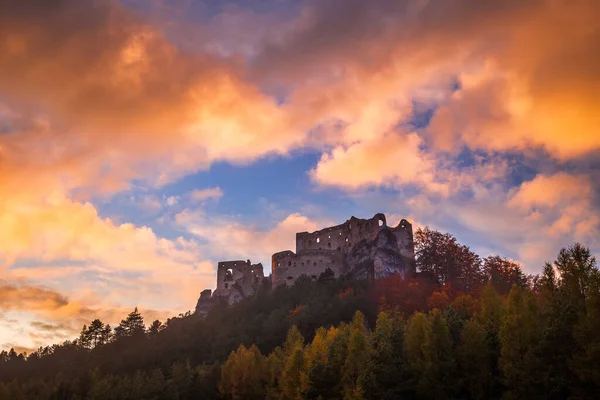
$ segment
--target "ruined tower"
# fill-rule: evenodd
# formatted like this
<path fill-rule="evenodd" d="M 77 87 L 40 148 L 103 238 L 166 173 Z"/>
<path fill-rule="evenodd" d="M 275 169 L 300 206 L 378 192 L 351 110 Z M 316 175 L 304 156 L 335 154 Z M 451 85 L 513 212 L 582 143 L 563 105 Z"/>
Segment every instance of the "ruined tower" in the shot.
<path fill-rule="evenodd" d="M 343 224 L 312 232 L 301 232 L 296 234 L 296 253 L 289 250 L 276 253 L 272 256 L 272 280 L 273 286 L 284 284 L 292 285 L 298 277 L 305 275 L 316 279 L 329 268 L 336 278 L 351 271 L 356 267 L 362 265 L 370 265 L 365 273 L 377 277 L 395 273 L 405 274 L 414 272 L 414 251 L 412 225 L 403 219 L 395 228 L 387 226 L 385 214 L 376 214 L 372 219 L 359 219 L 353 216 Z"/>

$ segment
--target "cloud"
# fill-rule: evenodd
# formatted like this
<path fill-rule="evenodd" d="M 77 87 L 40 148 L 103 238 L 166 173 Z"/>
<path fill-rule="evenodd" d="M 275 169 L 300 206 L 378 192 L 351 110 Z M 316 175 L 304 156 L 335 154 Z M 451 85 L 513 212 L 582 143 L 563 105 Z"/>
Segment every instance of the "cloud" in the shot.
<path fill-rule="evenodd" d="M 190 197 L 192 200 L 200 202 L 211 199 L 217 200 L 221 198 L 223 194 L 222 190 L 218 187 L 203 189 L 198 189 L 194 190 L 190 193 Z"/>
<path fill-rule="evenodd" d="M 266 269 L 270 267 L 270 260 L 273 253 L 288 249 L 295 251 L 295 233 L 305 231 L 314 231 L 330 224 L 324 221 L 320 222 L 312 220 L 305 216 L 298 213 L 289 214 L 282 220 L 273 223 L 271 228 L 263 229 L 259 226 L 245 224 L 233 217 L 219 218 L 211 218 L 202 212 L 185 210 L 175 216 L 174 222 L 205 243 L 204 248 L 218 259 L 218 261 L 229 259 L 250 259 L 254 262 L 262 262 Z"/>
<path fill-rule="evenodd" d="M 11 325 L 6 324 L 0 328 L 0 337 L 1 349 L 15 347 L 14 343 L 6 342 L 2 344 L 3 340 L 14 340 L 15 335 L 18 335 L 20 344 L 16 346 L 22 351 L 30 352 L 38 347 L 75 338 L 83 325 L 97 318 L 114 326 L 130 312 L 133 308 L 103 306 L 91 307 L 77 301 L 72 300 L 63 294 L 49 288 L 23 283 L 11 283 L 3 280 L 0 284 L 0 309 L 7 315 L 14 315 L 19 323 Z M 149 309 L 143 306 L 139 308 L 148 325 L 154 319 L 164 320 L 173 314 L 172 310 L 167 311 Z"/>
<path fill-rule="evenodd" d="M 369 185 L 382 186 L 398 186 L 408 184 L 421 185 L 435 192 L 446 192 L 447 190 L 442 183 L 436 181 L 434 174 L 435 164 L 431 157 L 424 153 L 420 148 L 422 141 L 420 137 L 415 133 L 403 135 L 396 132 L 372 141 L 363 141 L 352 145 L 347 148 L 339 147 L 334 148 L 330 154 L 323 155 L 316 167 L 310 172 L 314 181 L 319 184 L 340 186 L 349 189 L 358 189 Z"/>
<path fill-rule="evenodd" d="M 287 114 L 255 85 L 240 78 L 244 66 L 232 59 L 226 60 L 207 53 L 191 53 L 180 50 L 158 31 L 136 14 L 116 2 L 84 2 L 64 0 L 49 8 L 45 0 L 3 1 L 0 11 L 0 23 L 3 27 L 0 37 L 0 80 L 3 98 L 14 114 L 13 121 L 41 121 L 35 128 L 31 122 L 11 127 L 11 131 L 20 133 L 0 140 L 0 150 L 21 150 L 18 157 L 7 157 L 17 165 L 6 164 L 5 168 L 25 170 L 50 169 L 56 174 L 62 174 L 72 186 L 89 186 L 89 181 L 105 181 L 101 187 L 112 192 L 121 188 L 132 178 L 142 179 L 154 184 L 164 184 L 188 172 L 204 168 L 216 160 L 246 162 L 272 152 L 283 154 L 301 142 L 303 134 L 289 123 Z M 52 156 L 43 158 L 43 167 L 32 147 Z"/>

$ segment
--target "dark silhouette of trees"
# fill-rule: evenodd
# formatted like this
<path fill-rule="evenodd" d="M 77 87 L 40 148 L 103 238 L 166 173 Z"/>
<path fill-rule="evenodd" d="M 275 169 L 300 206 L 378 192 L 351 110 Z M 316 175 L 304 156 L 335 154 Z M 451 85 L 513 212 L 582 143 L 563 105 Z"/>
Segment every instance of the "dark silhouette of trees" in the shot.
<path fill-rule="evenodd" d="M 399 398 L 464 399 L 506 398 L 580 399 L 595 398 L 600 389 L 600 272 L 591 251 L 579 243 L 560 251 L 555 261 L 544 266 L 541 274 L 533 279 L 524 275 L 517 263 L 497 256 L 480 259 L 447 235 L 432 231 L 423 232 L 419 250 L 421 274 L 405 279 L 395 276 L 372 282 L 349 279 L 299 279 L 295 286 L 265 289 L 231 307 L 216 305 L 205 318 L 185 314 L 145 327 L 143 318 L 136 308 L 113 330 L 97 318 L 84 326 L 76 340 L 41 348 L 27 356 L 13 350 L 0 352 L 0 399 L 395 399 Z M 460 266 L 452 256 L 469 264 Z"/>

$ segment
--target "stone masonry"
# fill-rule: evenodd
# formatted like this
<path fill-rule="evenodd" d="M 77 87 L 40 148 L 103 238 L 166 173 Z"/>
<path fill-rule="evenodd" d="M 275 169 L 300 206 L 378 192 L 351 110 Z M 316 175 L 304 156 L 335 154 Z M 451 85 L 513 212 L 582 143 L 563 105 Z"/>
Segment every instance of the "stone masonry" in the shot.
<path fill-rule="evenodd" d="M 270 277 L 272 286 L 286 285 L 291 286 L 299 277 L 304 275 L 317 280 L 328 268 L 336 278 L 346 274 L 359 278 L 369 278 L 378 279 L 391 274 L 399 274 L 403 276 L 415 273 L 414 251 L 412 225 L 404 219 L 395 227 L 387 226 L 385 215 L 380 213 L 369 219 L 359 219 L 353 216 L 343 224 L 327 228 L 314 232 L 301 232 L 296 234 L 296 252 L 288 250 L 272 254 L 272 273 Z M 196 307 L 196 314 L 206 315 L 214 298 L 231 305 L 254 293 L 257 285 L 261 283 L 264 277 L 262 264 L 251 264 L 250 260 L 244 261 L 237 260 L 219 262 L 217 272 L 217 287 L 212 295 L 210 290 L 203 291 Z"/>

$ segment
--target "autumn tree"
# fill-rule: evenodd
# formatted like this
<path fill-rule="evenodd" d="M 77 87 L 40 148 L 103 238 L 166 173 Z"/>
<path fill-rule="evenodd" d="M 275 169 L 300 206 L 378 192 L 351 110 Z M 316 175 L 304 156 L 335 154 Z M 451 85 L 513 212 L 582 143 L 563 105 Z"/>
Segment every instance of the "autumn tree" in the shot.
<path fill-rule="evenodd" d="M 249 349 L 241 344 L 238 349 L 232 353 L 222 367 L 221 372 L 221 379 L 219 385 L 219 392 L 224 398 L 234 400 L 264 400 L 266 391 L 265 388 L 267 381 L 267 375 L 265 369 L 265 361 L 259 349 L 253 344 Z"/>
<path fill-rule="evenodd" d="M 440 285 L 449 285 L 459 291 L 468 292 L 480 286 L 484 282 L 484 277 L 479 256 L 470 250 L 468 246 L 459 244 L 456 238 L 450 234 L 445 234 L 426 228 L 415 231 L 415 253 L 417 270 L 422 273 L 427 273 L 434 277 Z"/>
<path fill-rule="evenodd" d="M 354 316 L 352 322 L 348 327 L 348 345 L 346 358 L 342 368 L 342 373 L 343 399 L 362 399 L 364 394 L 364 388 L 361 387 L 361 379 L 368 361 L 368 342 L 364 316 L 361 312 L 357 311 Z"/>
<path fill-rule="evenodd" d="M 504 257 L 496 255 L 486 257 L 483 261 L 483 270 L 490 285 L 500 294 L 506 294 L 509 292 L 513 285 L 526 286 L 528 282 L 526 276 L 523 272 L 519 264 Z"/>

